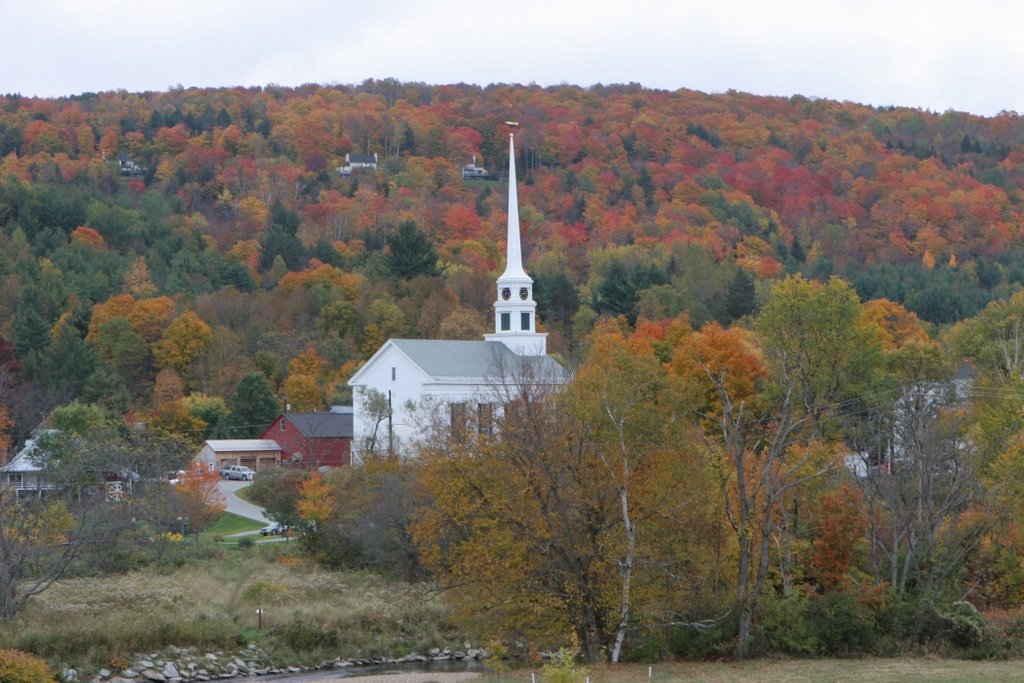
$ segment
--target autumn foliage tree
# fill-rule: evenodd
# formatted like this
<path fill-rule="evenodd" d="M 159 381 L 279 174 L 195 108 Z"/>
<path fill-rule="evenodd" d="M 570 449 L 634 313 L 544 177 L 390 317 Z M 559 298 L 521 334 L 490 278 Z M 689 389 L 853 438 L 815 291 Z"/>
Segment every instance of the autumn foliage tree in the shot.
<path fill-rule="evenodd" d="M 694 607 L 689 602 L 707 569 L 705 552 L 719 539 L 704 486 L 697 485 L 693 496 L 678 497 L 677 491 L 705 477 L 697 451 L 687 448 L 686 425 L 672 419 L 675 403 L 666 371 L 643 338 L 626 340 L 613 326 L 604 329 L 577 378 L 563 391 L 553 391 L 526 366 L 510 370 L 503 385 L 485 399 L 493 408 L 494 430 L 479 427 L 479 416 L 466 414 L 437 426 L 424 450 L 420 484 L 424 498 L 412 529 L 424 565 L 451 586 L 459 618 L 483 631 L 509 640 L 527 636 L 548 644 L 571 632 L 584 660 L 619 659 L 629 631 L 641 622 L 659 629 Z"/>
<path fill-rule="evenodd" d="M 223 512 L 226 506 L 226 500 L 219 487 L 220 474 L 200 463 L 193 462 L 180 476 L 176 487 L 182 506 L 182 515 L 187 521 L 191 529 L 197 533 L 203 529 Z"/>
<path fill-rule="evenodd" d="M 193 364 L 199 356 L 213 341 L 213 329 L 192 311 L 186 311 L 172 322 L 153 346 L 153 355 L 159 367 L 171 367 L 182 377 L 191 377 Z"/>
<path fill-rule="evenodd" d="M 819 498 L 811 517 L 812 546 L 810 560 L 811 575 L 825 589 L 840 587 L 852 581 L 851 573 L 858 552 L 864 550 L 868 519 L 860 490 L 847 484 L 826 493 Z"/>
<path fill-rule="evenodd" d="M 635 589 L 636 578 L 666 559 L 664 551 L 683 549 L 671 540 L 685 525 L 688 533 L 701 534 L 713 528 L 703 496 L 697 495 L 684 501 L 671 501 L 667 487 L 672 482 L 680 486 L 684 479 L 694 484 L 704 478 L 696 451 L 685 447 L 692 437 L 690 425 L 675 419 L 680 409 L 668 375 L 645 336 L 638 334 L 626 339 L 615 324 L 598 327 L 593 336 L 593 346 L 567 393 L 573 434 L 583 455 L 593 460 L 587 465 L 603 472 L 609 487 L 589 490 L 583 495 L 595 497 L 615 512 L 615 522 L 603 541 L 604 561 L 616 566 L 621 584 L 604 599 L 617 606 L 617 613 L 607 626 L 613 635 L 607 658 L 615 664 L 620 659 L 627 632 L 636 619 L 634 609 L 646 614 L 652 609 L 649 599 L 663 604 L 667 614 L 680 607 L 676 591 L 651 590 L 664 576 L 643 576 L 643 590 Z M 675 575 L 701 571 L 698 563 L 676 566 Z"/>

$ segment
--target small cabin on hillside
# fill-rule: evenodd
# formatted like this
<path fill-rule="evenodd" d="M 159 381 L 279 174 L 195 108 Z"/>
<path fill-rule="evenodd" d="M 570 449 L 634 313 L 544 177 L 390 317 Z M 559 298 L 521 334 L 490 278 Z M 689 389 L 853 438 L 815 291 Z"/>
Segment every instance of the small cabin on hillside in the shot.
<path fill-rule="evenodd" d="M 119 153 L 119 166 L 121 175 L 128 177 L 142 176 L 145 172 L 145 168 L 138 165 L 134 160 L 123 153 Z"/>
<path fill-rule="evenodd" d="M 378 167 L 378 156 L 375 152 L 374 154 L 346 154 L 345 159 L 345 164 L 337 169 L 341 176 L 350 176 L 355 170 L 366 169 L 376 171 Z"/>
<path fill-rule="evenodd" d="M 476 156 L 474 155 L 472 163 L 462 166 L 461 172 L 463 180 L 470 179 L 483 179 L 485 180 L 490 178 L 490 173 L 484 168 L 476 165 Z"/>

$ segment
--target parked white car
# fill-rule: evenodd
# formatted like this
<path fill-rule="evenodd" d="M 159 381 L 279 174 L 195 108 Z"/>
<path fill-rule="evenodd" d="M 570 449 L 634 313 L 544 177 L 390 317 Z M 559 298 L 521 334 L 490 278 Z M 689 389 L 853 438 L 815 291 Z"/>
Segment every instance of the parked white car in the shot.
<path fill-rule="evenodd" d="M 221 476 L 226 479 L 233 480 L 245 480 L 252 481 L 254 478 L 255 472 L 249 467 L 237 465 L 231 465 L 221 469 Z"/>

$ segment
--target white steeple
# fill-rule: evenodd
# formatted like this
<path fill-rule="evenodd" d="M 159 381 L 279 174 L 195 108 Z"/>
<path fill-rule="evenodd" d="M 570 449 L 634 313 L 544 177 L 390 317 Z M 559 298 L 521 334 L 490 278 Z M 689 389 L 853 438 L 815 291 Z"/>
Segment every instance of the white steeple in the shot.
<path fill-rule="evenodd" d="M 524 270 L 522 264 L 522 258 L 517 193 L 517 185 L 514 150 L 514 136 L 510 133 L 509 156 L 509 174 L 506 269 L 498 282 L 510 279 L 530 279 Z"/>
<path fill-rule="evenodd" d="M 532 296 L 532 280 L 523 268 L 518 208 L 514 145 L 514 136 L 510 134 L 509 155 L 509 195 L 506 256 L 506 269 L 497 281 L 497 296 L 495 304 L 495 333 L 484 335 L 487 341 L 501 341 L 518 355 L 546 355 L 546 333 L 536 332 L 536 304 Z"/>

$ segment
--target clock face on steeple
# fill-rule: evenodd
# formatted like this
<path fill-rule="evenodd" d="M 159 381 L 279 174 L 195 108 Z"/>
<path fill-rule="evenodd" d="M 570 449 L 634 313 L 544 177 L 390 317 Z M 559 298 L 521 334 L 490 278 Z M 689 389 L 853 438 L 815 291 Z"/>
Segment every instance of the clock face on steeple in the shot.
<path fill-rule="evenodd" d="M 504 300 L 509 300 L 511 297 L 511 289 L 506 287 L 501 290 L 501 298 Z"/>
<path fill-rule="evenodd" d="M 524 287 L 522 287 L 519 291 L 519 296 L 521 300 L 525 300 L 529 297 L 529 292 L 528 288 Z"/>

